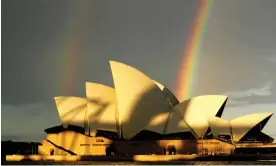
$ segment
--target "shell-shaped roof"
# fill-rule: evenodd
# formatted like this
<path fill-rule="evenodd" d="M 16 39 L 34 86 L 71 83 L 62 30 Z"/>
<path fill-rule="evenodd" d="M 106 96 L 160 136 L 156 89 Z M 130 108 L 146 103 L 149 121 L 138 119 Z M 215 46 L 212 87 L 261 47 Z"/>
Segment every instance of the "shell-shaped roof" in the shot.
<path fill-rule="evenodd" d="M 130 139 L 144 129 L 163 134 L 167 134 L 190 131 L 196 138 L 203 137 L 210 126 L 211 132 L 216 136 L 220 134 L 231 134 L 234 141 L 239 141 L 252 129 L 257 126 L 261 130 L 273 113 L 265 113 L 253 114 L 239 117 L 230 121 L 219 118 L 221 115 L 228 97 L 221 95 L 210 95 L 198 96 L 184 101 L 180 103 L 171 91 L 159 82 L 153 80 L 139 70 L 125 64 L 113 61 L 110 61 L 110 63 L 115 89 L 101 84 L 86 82 L 86 93 L 87 99 L 70 96 L 60 96 L 54 98 L 63 127 L 67 128 L 69 124 L 72 125 L 82 127 L 87 131 L 99 129 L 101 130 L 120 131 L 125 139 Z"/>
<path fill-rule="evenodd" d="M 182 132 L 186 132 L 191 131 L 189 127 L 178 111 L 173 111 L 175 112 L 171 112 L 170 115 L 168 123 L 165 131 L 167 131 L 163 134 L 168 134 Z"/>
<path fill-rule="evenodd" d="M 62 123 L 65 128 L 70 124 L 82 127 L 84 127 L 84 119 L 87 108 L 87 100 L 83 98 L 78 97 L 66 96 L 60 96 L 54 98 L 57 108 L 60 118 Z"/>
<path fill-rule="evenodd" d="M 165 128 L 168 122 L 170 114 L 170 112 L 164 112 L 166 113 L 161 113 L 151 118 L 150 121 L 147 127 L 146 126 L 146 130 L 148 130 L 163 134 L 164 134 Z"/>
<path fill-rule="evenodd" d="M 115 87 L 117 100 L 117 108 L 119 111 L 119 121 L 122 126 L 123 136 L 124 138 L 129 139 L 142 130 L 146 128 L 152 119 L 154 117 L 162 113 L 169 112 L 171 108 L 165 96 L 157 85 L 147 76 L 145 74 L 134 68 L 125 64 L 113 61 L 110 61 L 111 70 Z"/>
<path fill-rule="evenodd" d="M 165 86 L 158 82 L 154 80 L 151 80 L 160 88 L 163 92 L 163 90 L 165 87 Z"/>
<path fill-rule="evenodd" d="M 233 139 L 233 141 L 238 141 L 249 131 L 254 127 L 259 124 L 266 119 L 271 117 L 274 114 L 269 112 L 265 112 L 263 113 L 259 113 L 251 114 L 243 116 L 241 116 L 230 121 L 232 129 Z M 261 129 L 265 126 L 260 126 L 260 131 Z"/>
<path fill-rule="evenodd" d="M 217 117 L 210 117 L 208 120 L 209 125 L 211 129 L 211 131 L 214 136 L 223 135 L 231 135 L 230 128 L 231 128 L 230 123 L 230 122 L 231 121 L 227 120 Z"/>
<path fill-rule="evenodd" d="M 166 87 L 160 83 L 154 80 L 153 80 L 158 87 L 162 90 L 164 94 L 168 99 L 168 100 L 170 103 L 170 104 L 172 107 L 180 103 L 179 102 L 178 100 L 172 92 Z"/>
<path fill-rule="evenodd" d="M 209 127 L 208 120 L 209 117 L 216 116 L 220 109 L 226 101 L 227 100 L 227 96 L 219 95 L 205 95 L 203 96 L 198 96 L 184 101 L 177 105 L 173 108 L 175 111 L 179 111 L 181 115 L 185 120 L 192 130 L 196 137 L 203 137 L 207 131 L 208 127 Z"/>
<path fill-rule="evenodd" d="M 87 115 L 86 115 L 89 121 L 90 130 L 97 129 L 104 130 L 117 131 L 117 122 L 116 117 L 118 113 L 116 110 L 116 96 L 114 88 L 107 86 L 101 84 L 95 83 L 86 82 L 86 86 L 87 106 Z"/>

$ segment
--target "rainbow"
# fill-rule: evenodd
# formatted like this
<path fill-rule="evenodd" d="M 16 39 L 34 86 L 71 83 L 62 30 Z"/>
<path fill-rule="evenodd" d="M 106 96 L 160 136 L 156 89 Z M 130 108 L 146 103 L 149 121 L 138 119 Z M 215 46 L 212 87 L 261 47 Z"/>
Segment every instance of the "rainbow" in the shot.
<path fill-rule="evenodd" d="M 200 0 L 200 4 L 198 10 L 197 10 L 195 19 L 193 23 L 188 41 L 186 44 L 184 54 L 178 74 L 177 78 L 176 93 L 177 98 L 181 101 L 182 101 L 190 97 L 194 86 L 195 86 L 195 78 L 198 62 L 201 47 L 204 37 L 207 26 L 208 20 L 210 16 L 211 12 L 214 3 L 213 1 L 215 0 Z"/>
<path fill-rule="evenodd" d="M 59 60 L 61 69 L 60 71 L 60 84 L 58 88 L 58 93 L 66 95 L 73 95 L 74 90 L 76 87 L 76 82 L 78 75 L 78 71 L 80 71 L 83 65 L 81 63 L 83 59 L 84 51 L 83 47 L 86 42 L 86 36 L 89 30 L 89 27 L 87 23 L 87 18 L 89 15 L 89 7 L 91 4 L 86 2 L 86 3 L 71 2 L 69 7 L 73 10 L 69 10 L 67 16 L 65 20 L 65 28 L 62 35 L 61 40 L 63 44 L 59 53 L 61 58 Z"/>

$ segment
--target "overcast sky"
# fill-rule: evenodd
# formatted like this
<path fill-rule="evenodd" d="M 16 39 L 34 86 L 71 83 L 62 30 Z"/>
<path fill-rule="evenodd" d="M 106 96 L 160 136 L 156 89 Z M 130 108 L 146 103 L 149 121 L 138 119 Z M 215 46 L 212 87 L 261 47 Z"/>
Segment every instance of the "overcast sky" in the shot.
<path fill-rule="evenodd" d="M 108 60 L 119 61 L 130 65 L 142 71 L 152 78 L 162 83 L 174 92 L 177 78 L 177 74 L 189 34 L 189 30 L 192 24 L 200 1 L 190 0 L 141 0 L 137 1 L 121 0 L 84 0 L 80 1 L 64 0 L 23 0 L 2 0 L 2 83 L 1 92 L 2 98 L 1 109 L 2 139 L 24 140 L 39 141 L 45 136 L 43 129 L 61 124 L 53 99 L 54 96 L 63 96 L 68 95 L 85 97 L 85 81 L 95 82 L 113 86 L 112 78 Z M 229 100 L 222 118 L 230 119 L 247 114 L 261 112 L 276 112 L 276 18 L 276 0 L 215 0 L 199 57 L 198 72 L 196 76 L 196 84 L 192 96 L 208 94 L 224 94 L 229 96 Z M 263 131 L 276 139 L 276 116 L 274 114 Z"/>

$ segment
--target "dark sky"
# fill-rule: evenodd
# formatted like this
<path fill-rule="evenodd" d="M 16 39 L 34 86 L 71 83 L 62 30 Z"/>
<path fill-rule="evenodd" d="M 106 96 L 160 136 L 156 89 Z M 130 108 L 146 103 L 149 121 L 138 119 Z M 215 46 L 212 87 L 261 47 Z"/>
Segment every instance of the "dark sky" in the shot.
<path fill-rule="evenodd" d="M 150 0 L 131 1 L 127 0 L 79 0 L 46 0 L 2 0 L 2 50 L 1 54 L 2 66 L 2 102 L 1 106 L 2 122 L 2 139 L 27 140 L 41 140 L 44 135 L 43 129 L 61 124 L 52 97 L 69 95 L 85 97 L 85 81 L 95 82 L 113 86 L 111 73 L 108 60 L 114 60 L 128 64 L 142 71 L 152 78 L 164 84 L 174 92 L 179 68 L 183 56 L 184 48 L 189 36 L 189 32 L 199 5 L 199 1 L 193 0 Z M 199 57 L 198 68 L 196 75 L 196 83 L 193 96 L 205 94 L 224 94 L 229 95 L 229 102 L 222 117 L 229 119 L 249 113 L 254 113 L 268 111 L 276 113 L 276 53 L 276 9 L 276 0 L 215 0 Z M 276 138 L 276 133 L 273 128 L 276 124 L 276 115 L 274 115 L 263 130 Z"/>

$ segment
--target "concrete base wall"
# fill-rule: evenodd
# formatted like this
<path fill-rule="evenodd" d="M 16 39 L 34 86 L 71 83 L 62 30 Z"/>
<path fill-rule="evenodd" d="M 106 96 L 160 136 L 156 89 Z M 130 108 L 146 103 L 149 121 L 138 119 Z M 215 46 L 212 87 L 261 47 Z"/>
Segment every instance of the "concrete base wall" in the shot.
<path fill-rule="evenodd" d="M 70 155 L 74 154 L 79 155 L 90 155 L 101 156 L 106 155 L 107 148 L 109 148 L 112 143 L 112 148 L 116 150 L 116 155 L 139 155 L 158 154 L 156 155 L 169 154 L 171 151 L 174 154 L 231 154 L 235 151 L 235 146 L 231 144 L 214 139 L 208 140 L 168 140 L 146 141 L 113 141 L 109 139 L 102 137 L 91 137 L 71 131 L 65 131 L 58 134 L 49 134 L 46 139 L 42 141 L 42 145 L 39 148 L 39 154 L 46 155 Z"/>

